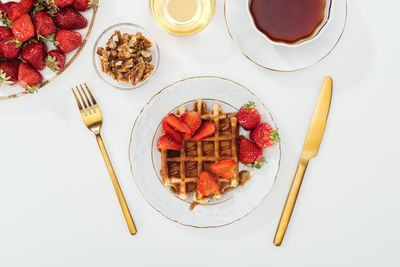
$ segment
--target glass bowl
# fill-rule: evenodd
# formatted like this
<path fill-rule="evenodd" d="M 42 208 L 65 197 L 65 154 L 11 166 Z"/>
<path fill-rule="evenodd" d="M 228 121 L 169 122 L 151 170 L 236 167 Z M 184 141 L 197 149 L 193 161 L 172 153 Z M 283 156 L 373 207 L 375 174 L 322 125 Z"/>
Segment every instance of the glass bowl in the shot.
<path fill-rule="evenodd" d="M 203 30 L 211 21 L 215 13 L 216 4 L 214 0 L 198 0 L 198 5 L 201 7 L 195 12 L 199 12 L 197 19 L 193 20 L 185 21 L 177 21 L 168 14 L 164 5 L 162 4 L 168 4 L 167 0 L 163 1 L 159 0 L 149 0 L 149 5 L 150 13 L 155 23 L 163 30 L 172 35 L 184 37 L 193 35 Z"/>
<path fill-rule="evenodd" d="M 152 79 L 158 68 L 159 63 L 160 53 L 159 48 L 155 40 L 149 32 L 142 27 L 138 25 L 131 23 L 120 23 L 111 26 L 106 29 L 100 34 L 95 43 L 93 48 L 92 57 L 94 67 L 97 73 L 101 79 L 110 85 L 116 88 L 124 90 L 129 90 L 138 88 L 142 86 Z M 115 80 L 101 69 L 100 59 L 96 52 L 98 47 L 105 47 L 109 39 L 116 29 L 122 33 L 136 34 L 137 32 L 141 32 L 143 36 L 147 38 L 153 42 L 153 45 L 150 49 L 152 56 L 152 60 L 150 63 L 154 65 L 154 68 L 150 76 L 143 81 L 138 83 L 134 86 L 132 84 L 120 82 Z"/>

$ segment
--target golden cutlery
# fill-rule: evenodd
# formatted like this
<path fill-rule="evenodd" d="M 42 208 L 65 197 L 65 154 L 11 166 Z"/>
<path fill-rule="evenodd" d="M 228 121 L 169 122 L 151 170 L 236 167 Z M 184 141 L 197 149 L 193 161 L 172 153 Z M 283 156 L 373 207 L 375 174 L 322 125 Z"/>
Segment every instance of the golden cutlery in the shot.
<path fill-rule="evenodd" d="M 71 88 L 75 98 L 82 117 L 84 122 L 88 129 L 92 131 L 95 135 L 101 152 L 105 162 L 108 171 L 125 219 L 129 230 L 132 235 L 136 234 L 136 228 L 127 204 L 113 168 L 101 136 L 100 131 L 102 124 L 102 115 L 100 109 L 93 96 L 86 84 L 84 84 L 88 94 L 87 95 L 82 85 L 76 87 L 76 90 L 81 98 L 78 98 L 73 88 Z"/>
<path fill-rule="evenodd" d="M 313 114 L 312 120 L 309 127 L 301 155 L 295 175 L 289 192 L 286 201 L 274 239 L 274 243 L 276 246 L 280 246 L 284 237 L 286 231 L 291 217 L 302 182 L 309 160 L 317 155 L 323 136 L 326 126 L 332 95 L 332 77 L 326 77 L 323 82 L 318 101 Z"/>

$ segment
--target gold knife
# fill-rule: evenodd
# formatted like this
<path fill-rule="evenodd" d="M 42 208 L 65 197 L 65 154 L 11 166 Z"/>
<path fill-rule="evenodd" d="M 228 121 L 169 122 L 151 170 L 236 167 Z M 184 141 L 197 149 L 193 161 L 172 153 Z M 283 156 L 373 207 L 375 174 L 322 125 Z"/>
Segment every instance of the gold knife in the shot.
<path fill-rule="evenodd" d="M 284 237 L 286 231 L 293 211 L 300 188 L 309 160 L 317 155 L 323 136 L 326 127 L 327 119 L 330 107 L 332 94 L 332 77 L 325 77 L 320 93 L 307 134 L 296 172 L 289 192 L 286 201 L 274 239 L 274 245 L 280 246 Z"/>

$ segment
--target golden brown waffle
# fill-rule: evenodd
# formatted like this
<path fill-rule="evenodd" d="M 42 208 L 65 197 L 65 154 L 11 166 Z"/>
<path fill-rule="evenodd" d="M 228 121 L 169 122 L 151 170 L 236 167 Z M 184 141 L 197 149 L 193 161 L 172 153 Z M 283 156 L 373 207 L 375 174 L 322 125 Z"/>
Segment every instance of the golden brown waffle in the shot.
<path fill-rule="evenodd" d="M 215 135 L 197 142 L 192 140 L 184 141 L 184 148 L 179 151 L 161 149 L 162 168 L 161 172 L 163 179 L 163 184 L 170 187 L 176 193 L 179 198 L 186 200 L 191 192 L 193 192 L 193 201 L 200 203 L 205 203 L 209 201 L 209 196 L 202 196 L 197 188 L 200 173 L 204 171 L 210 171 L 210 165 L 223 159 L 230 159 L 235 162 L 234 177 L 227 179 L 213 175 L 217 178 L 219 185 L 219 192 L 212 196 L 215 200 L 219 199 L 227 188 L 237 187 L 239 182 L 238 171 L 238 137 L 239 129 L 236 117 L 230 117 L 223 112 L 219 104 L 214 104 L 209 112 L 204 101 L 200 99 L 195 102 L 193 110 L 199 113 L 203 121 L 210 121 L 214 122 L 216 130 Z M 186 106 L 181 106 L 175 114 L 179 116 L 187 111 Z"/>

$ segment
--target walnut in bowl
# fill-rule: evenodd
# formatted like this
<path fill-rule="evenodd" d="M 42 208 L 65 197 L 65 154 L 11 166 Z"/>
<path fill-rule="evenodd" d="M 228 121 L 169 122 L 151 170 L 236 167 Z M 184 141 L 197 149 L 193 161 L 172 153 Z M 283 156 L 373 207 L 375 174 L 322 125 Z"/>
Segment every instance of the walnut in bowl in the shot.
<path fill-rule="evenodd" d="M 93 60 L 96 71 L 103 80 L 115 87 L 122 89 L 131 89 L 139 87 L 151 79 L 157 68 L 159 60 L 159 51 L 157 45 L 147 32 L 144 29 L 137 25 L 126 23 L 122 23 L 110 27 L 102 33 L 96 42 L 93 53 Z"/>

